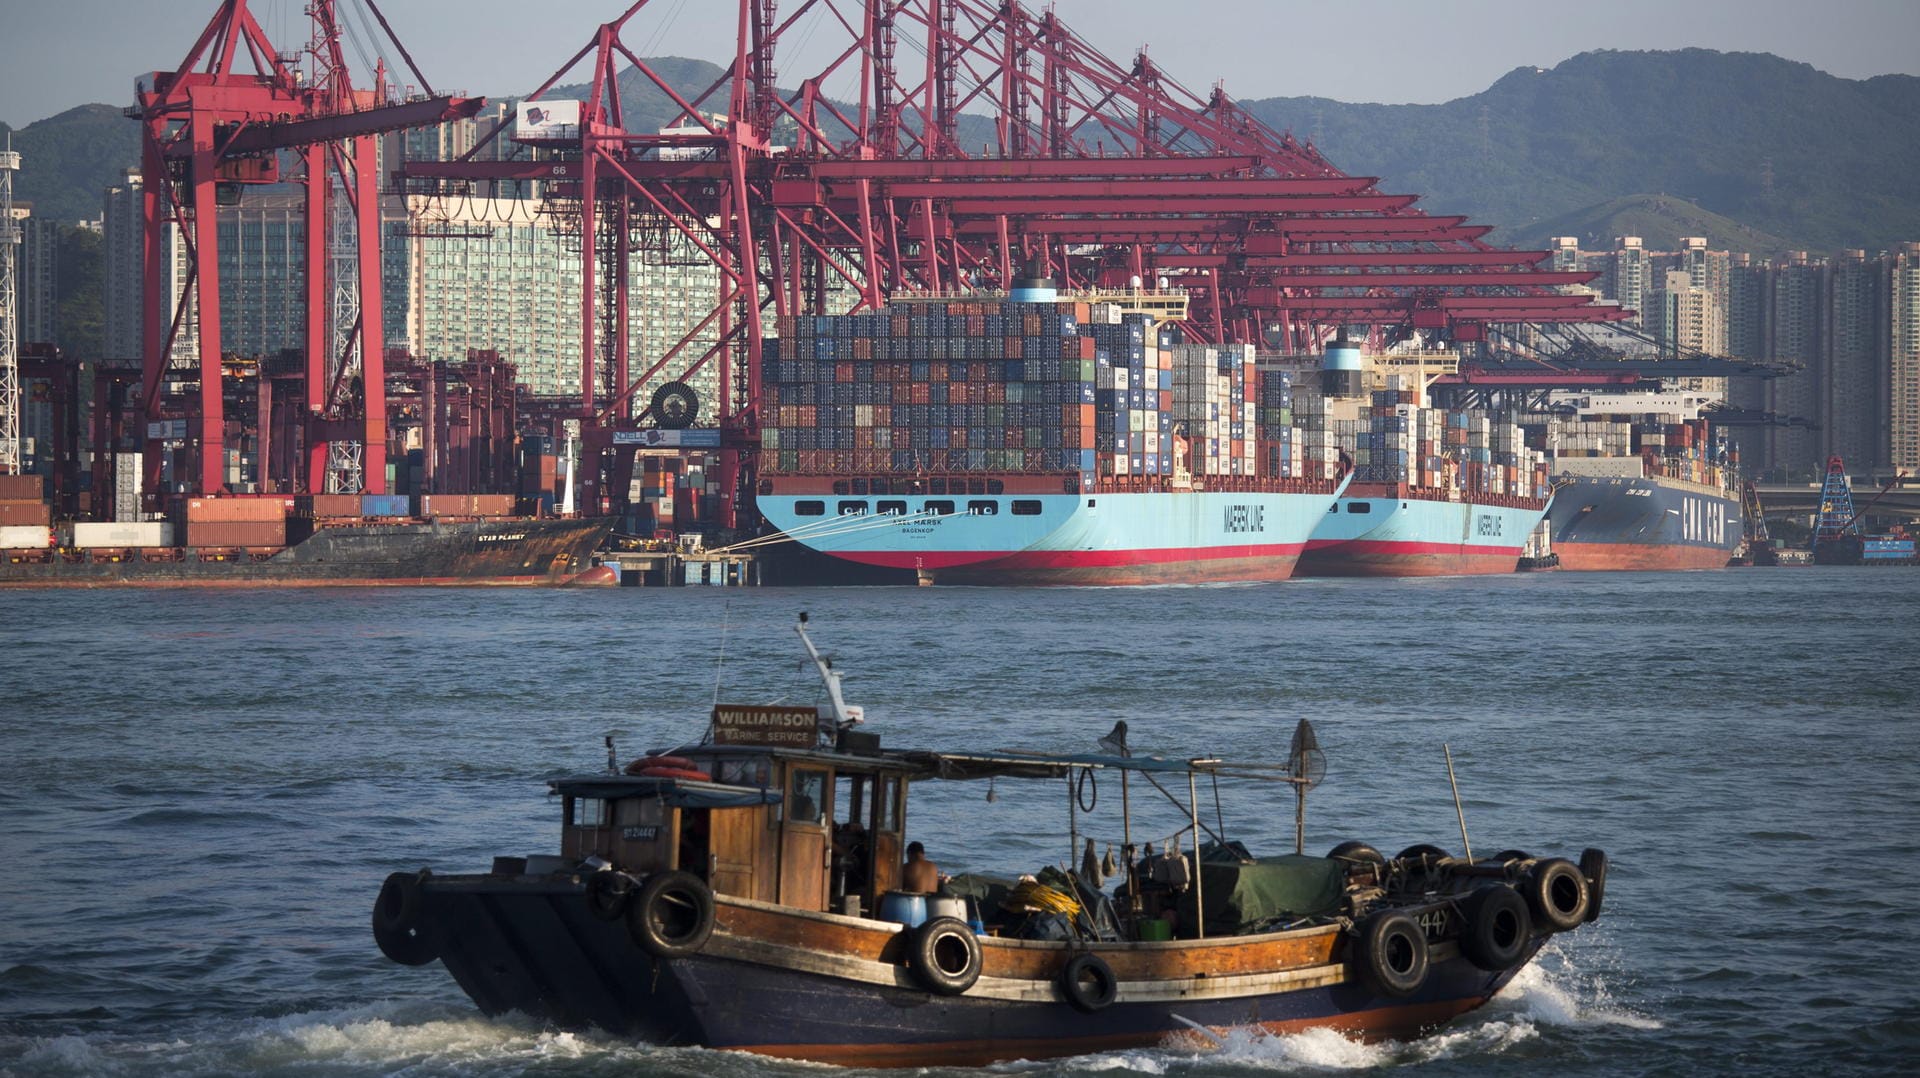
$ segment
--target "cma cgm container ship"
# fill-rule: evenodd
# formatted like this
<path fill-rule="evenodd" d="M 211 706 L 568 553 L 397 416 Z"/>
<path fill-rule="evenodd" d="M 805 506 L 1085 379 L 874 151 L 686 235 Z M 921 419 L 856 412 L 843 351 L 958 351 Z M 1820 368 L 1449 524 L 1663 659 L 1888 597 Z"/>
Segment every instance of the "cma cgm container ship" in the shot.
<path fill-rule="evenodd" d="M 1332 450 L 1309 446 L 1297 430 L 1264 420 L 1260 403 L 1286 400 L 1291 382 L 1283 373 L 1262 380 L 1250 346 L 1200 346 L 1161 341 L 1157 322 L 1185 313 L 1182 299 L 1162 293 L 1122 293 L 1115 301 L 1061 299 L 1047 281 L 1027 280 L 1005 298 L 929 298 L 865 314 L 784 319 L 763 365 L 762 466 L 757 506 L 770 525 L 807 547 L 853 564 L 915 573 L 920 584 L 1129 584 L 1284 580 L 1345 481 Z"/>
<path fill-rule="evenodd" d="M 1357 462 L 1356 479 L 1315 530 L 1296 572 L 1316 576 L 1419 576 L 1505 573 L 1514 572 L 1529 537 L 1540 523 L 1549 505 L 1544 455 L 1527 449 L 1521 428 L 1478 411 L 1462 412 L 1418 406 L 1419 389 L 1405 385 L 1404 376 L 1392 375 L 1387 390 L 1373 392 L 1367 420 L 1334 421 L 1331 435 Z"/>
<path fill-rule="evenodd" d="M 1662 570 L 1723 568 L 1745 531 L 1737 481 L 1737 460 L 1722 442 L 1709 444 L 1707 421 L 1680 410 L 1697 411 L 1697 404 L 1672 395 L 1624 394 L 1579 397 L 1572 416 L 1557 416 L 1547 424 L 1555 491 L 1548 517 L 1552 548 L 1566 570 Z"/>

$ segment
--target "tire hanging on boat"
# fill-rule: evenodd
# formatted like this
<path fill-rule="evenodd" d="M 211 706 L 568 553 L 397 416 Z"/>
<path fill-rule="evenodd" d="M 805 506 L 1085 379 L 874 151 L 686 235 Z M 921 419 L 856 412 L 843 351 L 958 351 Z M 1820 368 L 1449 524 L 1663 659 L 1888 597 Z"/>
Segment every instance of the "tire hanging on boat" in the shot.
<path fill-rule="evenodd" d="M 1423 843 L 1408 847 L 1400 852 L 1394 859 L 1400 861 L 1414 860 L 1429 861 L 1436 861 L 1448 858 L 1450 855 L 1443 849 L 1435 845 Z"/>
<path fill-rule="evenodd" d="M 962 995 L 976 983 L 981 973 L 982 956 L 978 941 L 967 924 L 953 917 L 934 917 L 910 931 L 908 946 L 908 963 L 916 977 L 928 990 L 940 995 Z"/>
<path fill-rule="evenodd" d="M 388 958 L 404 965 L 414 966 L 425 965 L 438 957 L 438 946 L 427 934 L 424 919 L 424 899 L 421 886 L 424 873 L 394 872 L 387 877 L 376 899 L 372 914 L 372 930 L 378 946 Z"/>
<path fill-rule="evenodd" d="M 1572 862 L 1562 858 L 1552 858 L 1535 863 L 1524 882 L 1525 898 L 1537 922 L 1555 932 L 1569 931 L 1586 921 L 1590 907 L 1590 893 L 1586 879 Z"/>
<path fill-rule="evenodd" d="M 1459 940 L 1461 951 L 1476 967 L 1489 971 L 1507 970 L 1518 964 L 1525 954 L 1532 927 L 1532 921 L 1526 900 L 1511 888 L 1501 884 L 1491 884 L 1477 889 L 1463 905 L 1465 924 Z"/>
<path fill-rule="evenodd" d="M 659 958 L 683 957 L 701 950 L 714 928 L 715 910 L 712 892 L 702 880 L 688 872 L 675 870 L 650 875 L 627 906 L 625 917 L 629 935 L 637 945 Z"/>
<path fill-rule="evenodd" d="M 1597 848 L 1588 848 L 1582 851 L 1578 867 L 1588 883 L 1589 904 L 1585 920 L 1589 922 L 1596 920 L 1600 914 L 1605 890 L 1609 861 L 1605 852 Z"/>
<path fill-rule="evenodd" d="M 1359 965 L 1366 980 L 1379 994 L 1394 997 L 1405 997 L 1417 991 L 1425 981 L 1429 966 L 1429 953 L 1424 931 L 1412 916 L 1402 910 L 1383 910 L 1370 916 L 1361 926 Z"/>
<path fill-rule="evenodd" d="M 597 919 L 609 922 L 619 921 L 623 917 L 636 889 L 637 881 L 626 873 L 611 869 L 607 869 L 588 876 L 585 899 L 589 910 Z"/>
<path fill-rule="evenodd" d="M 1117 977 L 1107 962 L 1099 956 L 1089 953 L 1081 953 L 1070 959 L 1063 970 L 1060 979 L 1060 987 L 1068 1002 L 1077 1010 L 1089 1014 L 1105 1008 L 1116 1000 L 1118 986 Z"/>

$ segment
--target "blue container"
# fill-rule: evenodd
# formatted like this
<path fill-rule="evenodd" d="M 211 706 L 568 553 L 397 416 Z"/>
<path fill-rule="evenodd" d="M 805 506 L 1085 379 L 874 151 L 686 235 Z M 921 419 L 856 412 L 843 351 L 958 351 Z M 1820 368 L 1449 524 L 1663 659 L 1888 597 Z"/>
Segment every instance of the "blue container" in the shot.
<path fill-rule="evenodd" d="M 412 515 L 409 496 L 388 494 L 386 495 L 362 495 L 360 515 L 366 517 L 406 517 Z"/>

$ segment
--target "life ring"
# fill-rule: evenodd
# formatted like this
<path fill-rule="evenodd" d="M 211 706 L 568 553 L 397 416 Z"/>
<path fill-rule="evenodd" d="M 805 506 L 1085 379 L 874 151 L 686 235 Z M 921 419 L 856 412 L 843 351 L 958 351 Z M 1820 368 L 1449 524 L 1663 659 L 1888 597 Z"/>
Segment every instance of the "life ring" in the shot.
<path fill-rule="evenodd" d="M 1384 910 L 1370 916 L 1361 926 L 1361 952 L 1359 964 L 1365 979 L 1379 994 L 1395 997 L 1405 997 L 1417 991 L 1425 981 L 1429 966 L 1429 951 L 1424 932 L 1418 922 L 1409 914 L 1400 910 Z"/>
<path fill-rule="evenodd" d="M 1329 851 L 1326 857 L 1330 859 L 1347 861 L 1357 863 L 1368 863 L 1383 867 L 1387 864 L 1387 859 L 1374 847 L 1364 842 L 1356 841 L 1348 841 L 1339 844 Z"/>
<path fill-rule="evenodd" d="M 968 925 L 953 917 L 935 917 L 909 930 L 908 963 L 917 978 L 928 990 L 940 995 L 953 996 L 963 994 L 976 983 L 981 973 L 982 957 L 979 943 Z"/>
<path fill-rule="evenodd" d="M 697 876 L 685 871 L 674 870 L 654 874 L 648 877 L 626 907 L 625 918 L 629 935 L 637 945 L 659 958 L 683 957 L 699 951 L 711 935 L 715 921 L 715 907 L 712 892 Z"/>
<path fill-rule="evenodd" d="M 598 919 L 609 922 L 621 920 L 638 884 L 631 875 L 615 870 L 607 869 L 588 876 L 585 899 L 588 909 Z"/>
<path fill-rule="evenodd" d="M 1573 863 L 1562 858 L 1552 858 L 1535 863 L 1525 881 L 1525 897 L 1535 919 L 1543 926 L 1554 932 L 1568 931 L 1585 922 L 1590 908 L 1590 893 L 1586 879 Z"/>
<path fill-rule="evenodd" d="M 1587 922 L 1595 921 L 1600 914 L 1605 891 L 1609 862 L 1605 851 L 1595 848 L 1588 848 L 1582 851 L 1578 867 L 1587 882 L 1589 893 L 1589 905 L 1586 917 Z"/>
<path fill-rule="evenodd" d="M 1060 979 L 1060 987 L 1068 1002 L 1077 1010 L 1089 1014 L 1105 1008 L 1116 1000 L 1118 986 L 1117 977 L 1107 962 L 1099 956 L 1091 953 L 1081 953 L 1070 959 L 1063 969 Z"/>
<path fill-rule="evenodd" d="M 1502 884 L 1491 884 L 1476 890 L 1464 904 L 1465 925 L 1459 940 L 1461 951 L 1478 968 L 1492 972 L 1513 968 L 1522 960 L 1532 929 L 1532 921 L 1526 901 L 1511 888 Z"/>
<path fill-rule="evenodd" d="M 438 946 L 427 934 L 423 913 L 422 879 L 427 874 L 423 871 L 419 873 L 394 872 L 387 877 L 376 899 L 372 914 L 372 932 L 381 951 L 393 961 L 410 966 L 426 965 L 438 957 Z"/>
<path fill-rule="evenodd" d="M 694 761 L 684 757 L 660 754 L 637 758 L 626 765 L 625 772 L 630 775 L 639 775 L 649 768 L 658 767 L 679 768 L 697 771 L 699 765 Z"/>
<path fill-rule="evenodd" d="M 711 776 L 708 772 L 690 768 L 659 766 L 654 766 L 643 769 L 638 773 L 640 777 L 669 778 L 708 782 L 712 781 Z"/>

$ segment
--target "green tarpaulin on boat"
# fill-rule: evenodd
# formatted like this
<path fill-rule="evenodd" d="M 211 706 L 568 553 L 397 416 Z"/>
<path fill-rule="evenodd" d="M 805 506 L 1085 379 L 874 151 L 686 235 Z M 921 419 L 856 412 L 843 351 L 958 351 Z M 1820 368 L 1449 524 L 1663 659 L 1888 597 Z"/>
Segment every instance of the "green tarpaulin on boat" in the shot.
<path fill-rule="evenodd" d="M 1193 924 L 1196 890 L 1204 894 L 1206 934 L 1211 937 L 1240 934 L 1262 927 L 1273 928 L 1280 922 L 1337 912 L 1342 903 L 1345 885 L 1344 871 L 1340 863 L 1319 856 L 1283 855 L 1240 861 L 1235 852 L 1210 844 L 1202 850 L 1200 888 L 1190 888 L 1181 899 L 1181 924 Z"/>

